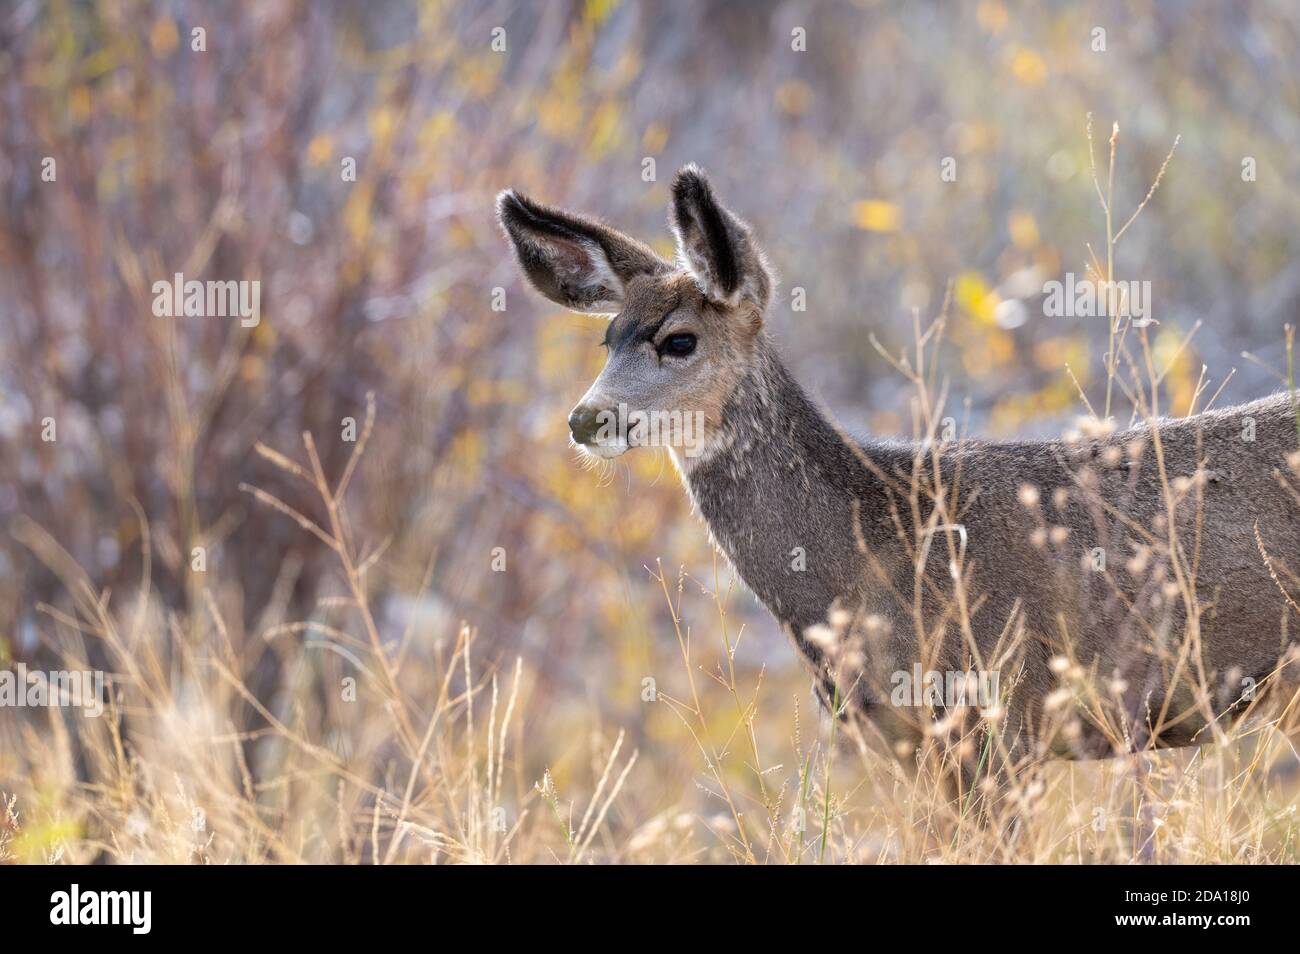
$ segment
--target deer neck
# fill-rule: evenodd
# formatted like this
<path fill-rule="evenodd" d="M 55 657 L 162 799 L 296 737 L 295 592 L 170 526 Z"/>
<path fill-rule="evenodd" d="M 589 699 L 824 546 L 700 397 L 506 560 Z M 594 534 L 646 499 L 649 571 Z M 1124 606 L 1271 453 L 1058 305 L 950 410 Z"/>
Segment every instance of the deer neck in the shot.
<path fill-rule="evenodd" d="M 708 525 L 713 540 L 723 550 L 749 588 L 801 642 L 805 628 L 824 621 L 835 604 L 850 609 L 860 606 L 867 569 L 854 527 L 870 536 L 880 523 L 869 515 L 873 503 L 879 508 L 884 497 L 860 455 L 808 397 L 781 362 L 769 338 L 761 336 L 753 362 L 739 380 L 706 451 L 694 461 L 676 458 L 694 505 Z"/>

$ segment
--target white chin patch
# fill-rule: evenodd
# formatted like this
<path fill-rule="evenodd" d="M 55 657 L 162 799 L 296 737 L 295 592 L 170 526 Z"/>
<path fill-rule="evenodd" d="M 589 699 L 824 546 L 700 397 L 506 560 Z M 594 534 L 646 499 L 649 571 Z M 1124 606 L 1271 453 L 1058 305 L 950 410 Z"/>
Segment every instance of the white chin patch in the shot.
<path fill-rule="evenodd" d="M 586 456 L 602 460 L 609 460 L 619 457 L 629 449 L 629 444 L 619 442 L 618 443 L 596 444 L 582 444 L 576 445 L 581 453 Z"/>

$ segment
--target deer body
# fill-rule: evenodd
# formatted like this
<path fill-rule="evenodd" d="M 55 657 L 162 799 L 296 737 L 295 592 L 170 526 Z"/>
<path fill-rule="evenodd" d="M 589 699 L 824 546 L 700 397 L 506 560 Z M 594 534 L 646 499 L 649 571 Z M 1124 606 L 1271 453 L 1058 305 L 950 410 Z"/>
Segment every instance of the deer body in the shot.
<path fill-rule="evenodd" d="M 1031 733 L 1044 699 L 1058 684 L 1049 664 L 1066 632 L 1079 662 L 1127 683 L 1128 710 L 1160 709 L 1170 682 L 1162 658 L 1147 647 L 1153 620 L 1172 645 L 1187 622 L 1180 592 L 1173 592 L 1167 561 L 1132 556 L 1145 538 L 1128 527 L 1150 527 L 1164 518 L 1165 502 L 1146 427 L 1072 445 L 1054 441 L 955 444 L 942 454 L 941 471 L 969 505 L 961 517 L 969 590 L 981 603 L 970 616 L 974 639 L 988 660 L 1012 619 L 1029 632 L 1009 723 Z M 861 712 L 880 716 L 888 705 L 886 674 L 907 668 L 920 654 L 912 615 L 915 561 L 904 556 L 906 540 L 918 537 L 907 494 L 900 494 L 926 450 L 901 442 L 851 442 L 821 415 L 768 346 L 761 376 L 742 383 L 726 413 L 726 437 L 708 459 L 681 464 L 692 500 L 721 550 L 819 673 L 825 652 L 805 635 L 840 607 L 885 621 L 887 637 L 874 650 L 875 678 L 858 679 L 854 703 Z M 1213 701 L 1216 713 L 1238 699 L 1245 678 L 1262 685 L 1286 647 L 1282 602 L 1254 535 L 1257 521 L 1268 553 L 1292 564 L 1300 553 L 1300 519 L 1277 478 L 1295 434 L 1294 410 L 1284 393 L 1242 407 L 1159 423 L 1168 479 L 1191 478 L 1174 523 L 1180 540 L 1201 540 L 1195 589 L 1200 607 L 1201 659 L 1193 662 L 1223 694 Z M 951 600 L 950 552 L 937 531 L 923 571 L 931 607 L 938 610 Z M 1204 717 L 1193 711 L 1158 733 L 1161 746 L 1211 742 Z M 929 669 L 967 670 L 965 645 L 954 638 L 938 651 Z M 1105 755 L 1106 739 L 1086 731 L 1064 755 Z M 1109 572 L 1093 568 L 1096 547 L 1114 554 Z M 1037 511 L 1056 533 L 1036 538 Z M 1253 420 L 1255 441 L 1242 442 L 1243 421 Z M 1034 487 L 1040 503 L 1026 507 L 1023 487 Z M 1094 490 L 1077 486 L 1083 472 L 1097 478 Z M 1115 516 L 1091 505 L 1097 499 L 1111 500 Z M 1133 745 L 1143 744 L 1141 721 L 1135 719 Z M 796 570 L 796 552 L 806 553 L 806 565 Z M 1183 713 L 1190 700 L 1175 700 Z"/>
<path fill-rule="evenodd" d="M 596 437 L 595 420 L 616 404 L 691 411 L 707 422 L 707 440 L 698 454 L 672 450 L 694 505 L 738 573 L 794 641 L 827 702 L 871 726 L 899 751 L 924 735 L 927 721 L 899 709 L 890 696 L 891 678 L 919 664 L 932 671 L 995 667 L 1003 674 L 998 731 L 1014 752 L 1092 757 L 1126 747 L 1212 742 L 1211 723 L 1246 706 L 1255 688 L 1281 681 L 1271 676 L 1290 646 L 1287 602 L 1275 577 L 1300 570 L 1300 511 L 1284 477 L 1296 440 L 1296 417 L 1286 394 L 1237 407 L 1076 441 L 999 442 L 952 441 L 938 447 L 848 439 L 810 400 L 782 364 L 761 322 L 773 282 L 746 226 L 715 202 L 703 174 L 689 167 L 676 180 L 671 220 L 680 246 L 677 267 L 602 224 L 503 193 L 498 210 L 524 270 L 542 293 L 577 310 L 612 313 L 607 366 L 569 419 L 576 444 L 600 458 L 624 452 L 630 441 Z M 1118 715 L 1046 738 L 1049 696 L 1061 685 L 1056 659 L 1065 659 L 1111 695 Z"/>

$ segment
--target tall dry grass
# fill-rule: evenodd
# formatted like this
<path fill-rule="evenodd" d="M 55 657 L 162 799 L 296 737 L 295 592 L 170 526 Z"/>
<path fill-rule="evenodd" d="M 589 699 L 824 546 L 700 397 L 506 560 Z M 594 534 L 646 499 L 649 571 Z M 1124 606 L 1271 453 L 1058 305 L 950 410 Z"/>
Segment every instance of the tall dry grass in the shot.
<path fill-rule="evenodd" d="M 1196 750 L 1140 753 L 1111 761 L 1012 771 L 1004 796 L 988 814 L 951 797 L 952 750 L 979 738 L 978 724 L 960 738 L 931 734 L 910 774 L 858 733 L 798 698 L 773 698 L 758 679 L 738 679 L 733 662 L 746 643 L 727 615 L 734 581 L 721 565 L 707 582 L 657 567 L 653 572 L 673 621 L 682 670 L 655 698 L 680 720 L 672 751 L 654 757 L 693 764 L 694 791 L 639 815 L 621 806 L 636 781 L 637 751 L 612 726 L 590 725 L 589 765 L 562 789 L 547 770 L 526 772 L 546 756 L 528 749 L 545 727 L 522 723 L 519 703 L 529 692 L 530 674 L 519 660 L 482 660 L 470 625 L 463 625 L 424 656 L 405 632 L 386 632 L 369 609 L 367 578 L 375 555 L 358 553 L 350 542 L 345 497 L 349 476 L 363 462 L 364 441 L 340 476 L 325 475 L 308 434 L 299 455 L 262 448 L 287 480 L 304 482 L 319 496 L 323 523 L 285 503 L 273 490 L 249 488 L 269 510 L 295 522 L 333 554 L 350 591 L 311 619 L 271 626 L 264 635 L 284 661 L 285 682 L 260 696 L 250 686 L 249 657 L 232 646 L 216 597 L 200 619 L 179 619 L 142 598 L 122 608 L 84 576 L 55 541 L 30 524 L 21 537 L 75 595 L 76 614 L 41 607 L 59 627 L 63 664 L 89 669 L 87 644 L 101 644 L 113 675 L 109 709 L 99 720 L 51 709 L 6 740 L 21 761 L 7 798 L 0 857 L 19 862 L 342 863 L 538 863 L 734 861 L 748 863 L 939 862 L 1262 863 L 1296 860 L 1295 790 L 1273 776 L 1296 756 L 1266 723 L 1246 722 L 1222 730 L 1214 746 Z M 1080 690 L 1058 709 L 1061 726 L 1093 700 L 1081 668 L 1062 667 L 1064 683 Z"/>

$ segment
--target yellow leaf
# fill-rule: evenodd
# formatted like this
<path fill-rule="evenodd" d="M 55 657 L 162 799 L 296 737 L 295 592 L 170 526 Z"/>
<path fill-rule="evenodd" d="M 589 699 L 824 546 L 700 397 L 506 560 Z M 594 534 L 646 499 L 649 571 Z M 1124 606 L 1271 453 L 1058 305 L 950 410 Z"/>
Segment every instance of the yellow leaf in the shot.
<path fill-rule="evenodd" d="M 1089 377 L 1089 354 L 1086 339 L 1079 336 L 1072 337 L 1052 337 L 1039 342 L 1033 346 L 1033 356 L 1035 365 L 1040 369 L 1046 371 L 1061 371 L 1068 364 L 1081 384 L 1086 384 Z"/>
<path fill-rule="evenodd" d="M 472 96 L 479 98 L 485 97 L 496 88 L 499 71 L 506 58 L 496 53 L 487 52 L 477 57 L 468 57 L 461 60 L 457 68 L 457 76 Z"/>
<path fill-rule="evenodd" d="M 586 0 L 584 12 L 584 17 L 589 23 L 599 24 L 608 18 L 618 5 L 618 0 Z"/>
<path fill-rule="evenodd" d="M 465 475 L 470 476 L 477 475 L 483 458 L 484 449 L 482 436 L 476 431 L 472 430 L 464 430 L 453 438 L 450 450 L 450 458 Z"/>
<path fill-rule="evenodd" d="M 251 382 L 261 380 L 265 373 L 265 362 L 259 357 L 255 355 L 246 355 L 240 360 L 239 369 L 239 375 L 242 380 Z"/>
<path fill-rule="evenodd" d="M 82 64 L 82 78 L 88 81 L 98 78 L 116 69 L 120 64 L 120 60 L 113 49 L 103 49 L 90 54 Z"/>
<path fill-rule="evenodd" d="M 370 208 L 373 188 L 367 180 L 356 184 L 345 205 L 342 216 L 349 235 L 358 244 L 363 243 L 369 236 L 371 221 L 371 212 Z"/>
<path fill-rule="evenodd" d="M 997 402 L 990 413 L 990 429 L 995 433 L 1012 433 L 1027 421 L 1039 417 L 1056 415 L 1075 406 L 1077 394 L 1073 384 L 1064 375 L 1036 393 L 1012 395 Z"/>
<path fill-rule="evenodd" d="M 853 207 L 853 214 L 856 225 L 863 230 L 878 232 L 896 232 L 900 226 L 901 218 L 900 209 L 895 204 L 882 200 L 869 199 L 856 202 Z"/>
<path fill-rule="evenodd" d="M 806 83 L 796 80 L 792 80 L 781 84 L 777 89 L 774 97 L 777 105 L 782 111 L 791 115 L 800 115 L 806 112 L 811 103 L 813 96 L 812 88 Z"/>
<path fill-rule="evenodd" d="M 1013 243 L 1024 252 L 1036 247 L 1039 242 L 1039 232 L 1034 217 L 1028 211 L 1020 210 L 1014 210 L 1009 217 L 1008 228 Z"/>
<path fill-rule="evenodd" d="M 596 109 L 589 122 L 586 140 L 588 156 L 594 159 L 598 159 L 617 146 L 622 137 L 619 116 L 619 109 L 617 104 L 611 101 L 602 104 Z"/>
<path fill-rule="evenodd" d="M 1019 81 L 1027 85 L 1039 85 L 1044 82 L 1047 74 L 1047 66 L 1043 59 L 1034 51 L 1024 48 L 1018 48 L 1013 57 L 1011 63 L 1012 72 Z"/>
<path fill-rule="evenodd" d="M 649 244 L 654 251 L 663 258 L 671 261 L 676 254 L 676 244 L 672 239 L 661 237 L 650 240 Z"/>
<path fill-rule="evenodd" d="M 69 104 L 71 113 L 78 122 L 84 122 L 89 119 L 92 113 L 92 99 L 89 89 L 84 85 L 78 84 L 71 92 Z"/>
<path fill-rule="evenodd" d="M 648 155 L 655 155 L 662 151 L 666 145 L 668 137 L 668 128 L 660 122 L 652 122 L 646 129 L 642 138 L 642 147 Z"/>
<path fill-rule="evenodd" d="M 375 144 L 375 148 L 380 149 L 386 146 L 391 139 L 397 128 L 397 119 L 395 111 L 386 105 L 381 105 L 372 111 L 369 117 L 370 132 Z"/>
<path fill-rule="evenodd" d="M 963 365 L 969 374 L 975 377 L 981 377 L 1007 366 L 1015 356 L 1014 339 L 1004 331 L 994 328 L 988 331 L 966 349 L 962 356 Z"/>
<path fill-rule="evenodd" d="M 51 855 L 65 842 L 77 840 L 82 836 L 80 824 L 76 820 L 50 818 L 23 826 L 14 840 L 12 847 L 13 853 L 20 863 L 35 864 L 46 863 Z"/>
<path fill-rule="evenodd" d="M 552 139 L 566 141 L 575 135 L 582 117 L 582 108 L 577 98 L 558 91 L 547 94 L 539 104 L 537 114 L 540 127 Z"/>
<path fill-rule="evenodd" d="M 265 320 L 264 314 L 258 324 L 254 326 L 250 334 L 254 348 L 260 352 L 267 352 L 273 349 L 276 341 L 276 335 L 273 322 Z"/>
<path fill-rule="evenodd" d="M 322 165 L 330 159 L 333 151 L 332 138 L 326 134 L 320 134 L 313 138 L 307 146 L 307 158 L 310 165 L 317 166 Z"/>
<path fill-rule="evenodd" d="M 989 33 L 995 35 L 1001 33 L 1008 23 L 1008 11 L 1003 5 L 995 0 L 985 0 L 977 6 L 976 17 L 978 24 Z"/>
<path fill-rule="evenodd" d="M 1157 333 L 1153 348 L 1153 359 L 1156 367 L 1164 369 L 1170 412 L 1180 414 L 1186 413 L 1191 404 L 1195 390 L 1197 375 L 1193 373 L 1197 366 L 1190 347 L 1183 347 L 1184 335 L 1171 327 L 1164 327 Z"/>
<path fill-rule="evenodd" d="M 163 16 L 155 20 L 149 35 L 150 46 L 156 57 L 163 58 L 168 56 L 177 48 L 179 41 L 178 32 L 174 21 L 170 17 Z"/>
<path fill-rule="evenodd" d="M 968 271 L 958 276 L 954 289 L 954 297 L 957 304 L 981 325 L 996 326 L 995 310 L 1000 301 L 1000 297 L 995 290 L 991 289 L 978 272 Z"/>
<path fill-rule="evenodd" d="M 456 130 L 456 118 L 453 112 L 444 110 L 434 113 L 421 128 L 418 137 L 421 147 L 428 150 L 433 150 L 450 136 Z"/>

